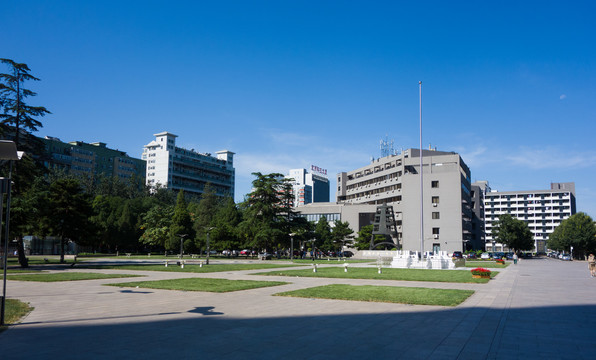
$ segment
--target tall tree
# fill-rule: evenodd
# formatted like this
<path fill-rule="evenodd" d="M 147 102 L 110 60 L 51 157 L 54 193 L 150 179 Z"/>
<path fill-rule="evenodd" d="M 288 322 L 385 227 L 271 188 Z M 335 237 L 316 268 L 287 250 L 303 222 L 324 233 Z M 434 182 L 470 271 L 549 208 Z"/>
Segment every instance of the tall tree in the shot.
<path fill-rule="evenodd" d="M 278 173 L 266 174 L 258 172 L 252 174 L 257 178 L 252 182 L 253 190 L 247 197 L 247 199 L 243 205 L 244 211 L 244 220 L 239 226 L 249 248 L 271 249 L 272 245 L 288 241 L 287 212 L 283 202 L 283 196 L 284 186 L 283 175 Z"/>
<path fill-rule="evenodd" d="M 585 255 L 596 252 L 596 226 L 592 218 L 583 212 L 579 212 L 562 221 L 549 236 L 548 243 L 548 248 L 561 251 L 570 251 L 573 245 L 573 253 L 575 258 L 583 258 Z"/>
<path fill-rule="evenodd" d="M 170 250 L 177 249 L 182 237 L 188 242 L 186 246 L 190 246 L 193 242 L 194 234 L 193 226 L 184 195 L 184 191 L 180 190 L 177 197 L 177 201 L 175 206 L 169 233 L 169 239 L 166 245 L 166 249 Z"/>
<path fill-rule="evenodd" d="M 21 142 L 21 133 L 31 133 L 37 131 L 43 124 L 35 117 L 42 117 L 50 113 L 44 106 L 30 106 L 25 103 L 26 98 L 37 95 L 36 93 L 23 87 L 25 81 L 40 81 L 35 76 L 31 75 L 29 67 L 23 63 L 17 63 L 11 59 L 0 58 L 0 62 L 8 65 L 10 69 L 10 73 L 0 73 L 0 106 L 4 112 L 0 116 L 0 124 L 14 128 L 14 142 L 20 150 Z"/>
<path fill-rule="evenodd" d="M 0 62 L 9 67 L 9 73 L 0 73 L 0 128 L 3 137 L 14 141 L 19 151 L 25 151 L 28 155 L 16 163 L 11 175 L 15 185 L 13 191 L 18 196 L 30 184 L 32 179 L 42 172 L 43 166 L 37 166 L 30 155 L 40 156 L 42 152 L 42 144 L 32 133 L 43 125 L 37 118 L 50 113 L 45 107 L 28 105 L 24 100 L 37 94 L 23 86 L 26 81 L 40 81 L 35 76 L 31 75 L 29 67 L 23 63 L 18 63 L 10 59 L 0 58 Z M 28 266 L 24 251 L 22 236 L 17 236 L 17 245 L 19 262 L 22 267 Z"/>
<path fill-rule="evenodd" d="M 47 215 L 49 233 L 60 237 L 61 242 L 60 251 L 60 262 L 64 262 L 64 256 L 66 240 L 76 241 L 92 235 L 92 224 L 88 219 L 94 214 L 88 194 L 84 193 L 82 188 L 77 180 L 65 178 L 50 184 L 48 196 L 48 211 Z"/>
<path fill-rule="evenodd" d="M 349 227 L 349 223 L 338 220 L 334 222 L 334 226 L 332 229 L 331 237 L 333 241 L 341 252 L 343 246 L 346 242 L 351 241 L 351 235 L 355 232 Z"/>
<path fill-rule="evenodd" d="M 525 222 L 514 218 L 510 214 L 505 214 L 500 216 L 498 220 L 494 224 L 492 231 L 492 237 L 498 242 L 508 246 L 511 249 L 525 251 L 534 249 L 534 243 L 533 236 L 529 228 Z"/>

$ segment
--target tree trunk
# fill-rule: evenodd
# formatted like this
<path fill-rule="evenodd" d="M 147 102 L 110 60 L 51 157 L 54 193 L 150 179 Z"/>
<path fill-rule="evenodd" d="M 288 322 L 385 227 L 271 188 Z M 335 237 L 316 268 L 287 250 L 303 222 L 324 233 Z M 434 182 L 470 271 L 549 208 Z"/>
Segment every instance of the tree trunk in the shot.
<path fill-rule="evenodd" d="M 17 237 L 17 247 L 18 257 L 19 263 L 22 268 L 28 268 L 28 260 L 25 255 L 24 244 L 22 236 L 18 236 L 20 237 Z"/>
<path fill-rule="evenodd" d="M 64 236 L 61 236 L 60 245 L 61 249 L 60 250 L 60 263 L 64 263 Z"/>

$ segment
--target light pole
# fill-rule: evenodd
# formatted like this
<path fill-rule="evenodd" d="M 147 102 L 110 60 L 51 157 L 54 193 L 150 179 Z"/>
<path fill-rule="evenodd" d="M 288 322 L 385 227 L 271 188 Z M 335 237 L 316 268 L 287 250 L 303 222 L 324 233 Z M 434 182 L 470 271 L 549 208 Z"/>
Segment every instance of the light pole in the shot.
<path fill-rule="evenodd" d="M 183 257 L 183 241 L 187 234 L 178 234 L 176 235 L 180 236 L 180 259 L 184 258 Z"/>
<path fill-rule="evenodd" d="M 290 260 L 293 261 L 293 239 L 296 234 L 295 233 L 291 233 L 289 234 L 291 241 L 291 245 Z"/>
<path fill-rule="evenodd" d="M 4 197 L 4 193 L 8 194 L 7 199 L 6 210 L 5 231 L 3 265 L 3 291 L 0 308 L 0 325 L 5 325 L 5 307 L 6 291 L 7 269 L 8 245 L 10 213 L 11 191 L 11 180 L 13 160 L 18 160 L 22 157 L 23 153 L 17 151 L 15 143 L 12 141 L 0 140 L 0 160 L 10 160 L 9 178 L 0 178 L 0 241 L 1 239 L 1 232 L 2 212 Z"/>

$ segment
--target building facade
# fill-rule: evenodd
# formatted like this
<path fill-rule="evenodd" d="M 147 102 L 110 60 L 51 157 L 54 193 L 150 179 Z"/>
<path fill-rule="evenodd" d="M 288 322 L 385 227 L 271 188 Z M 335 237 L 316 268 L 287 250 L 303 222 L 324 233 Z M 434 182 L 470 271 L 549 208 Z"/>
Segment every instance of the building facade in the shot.
<path fill-rule="evenodd" d="M 472 221 L 470 170 L 457 153 L 432 150 L 422 150 L 423 187 L 420 183 L 420 149 L 409 149 L 399 153 L 373 160 L 371 164 L 349 172 L 343 172 L 337 175 L 337 202 L 345 204 L 392 205 L 395 213 L 397 238 L 393 240 L 398 242 L 404 250 L 420 250 L 422 245 L 425 251 L 461 251 L 471 247 Z M 423 226 L 421 232 L 421 206 L 423 210 Z"/>
<path fill-rule="evenodd" d="M 515 218 L 526 222 L 534 237 L 535 247 L 534 252 L 541 253 L 546 253 L 546 244 L 548 237 L 561 222 L 576 213 L 575 185 L 572 181 L 567 183 L 551 183 L 551 190 L 515 191 L 500 192 L 496 191 L 486 193 L 484 202 L 485 208 L 486 246 L 487 250 L 498 251 L 510 250 L 501 244 L 494 242 L 491 232 L 495 223 L 500 215 L 509 214 Z"/>
<path fill-rule="evenodd" d="M 325 176 L 308 172 L 306 169 L 291 169 L 286 177 L 287 178 L 292 180 L 292 183 L 294 195 L 294 205 L 299 206 L 311 203 L 329 202 L 330 190 L 329 180 Z"/>
<path fill-rule="evenodd" d="M 131 157 L 122 151 L 108 148 L 105 143 L 100 142 L 88 143 L 80 141 L 75 141 L 66 143 L 57 138 L 48 136 L 39 139 L 45 144 L 46 155 L 45 166 L 49 168 L 58 168 L 63 169 L 73 174 L 84 175 L 92 177 L 100 175 L 112 177 L 113 176 L 125 180 L 136 177 L 141 184 L 144 183 L 145 175 L 145 161 L 141 159 Z"/>
<path fill-rule="evenodd" d="M 174 190 L 182 190 L 191 194 L 200 195 L 204 192 L 206 184 L 210 184 L 215 191 L 216 195 L 224 197 L 234 197 L 235 179 L 235 170 L 233 164 L 233 152 L 225 150 L 217 152 L 215 157 L 208 153 L 201 153 L 175 146 L 177 135 L 168 132 L 154 133 L 155 139 L 145 146 L 142 157 L 147 162 L 146 181 L 147 186 L 162 186 Z"/>

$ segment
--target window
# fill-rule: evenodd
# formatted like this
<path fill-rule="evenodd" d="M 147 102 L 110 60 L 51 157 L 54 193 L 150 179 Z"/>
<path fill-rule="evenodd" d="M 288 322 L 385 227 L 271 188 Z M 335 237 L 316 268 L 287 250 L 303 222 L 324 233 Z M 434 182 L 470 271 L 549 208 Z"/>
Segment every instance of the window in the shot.
<path fill-rule="evenodd" d="M 434 188 L 438 188 L 439 186 L 439 181 L 431 181 L 431 187 Z"/>
<path fill-rule="evenodd" d="M 432 219 L 440 219 L 440 213 L 438 212 L 432 212 Z"/>
<path fill-rule="evenodd" d="M 437 196 L 433 196 L 432 199 L 432 203 L 434 204 L 438 204 L 439 202 L 439 197 Z"/>
<path fill-rule="evenodd" d="M 433 228 L 432 227 L 432 231 L 433 235 L 439 235 L 439 228 L 437 227 Z"/>

